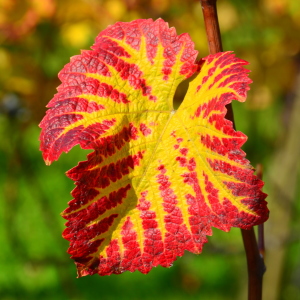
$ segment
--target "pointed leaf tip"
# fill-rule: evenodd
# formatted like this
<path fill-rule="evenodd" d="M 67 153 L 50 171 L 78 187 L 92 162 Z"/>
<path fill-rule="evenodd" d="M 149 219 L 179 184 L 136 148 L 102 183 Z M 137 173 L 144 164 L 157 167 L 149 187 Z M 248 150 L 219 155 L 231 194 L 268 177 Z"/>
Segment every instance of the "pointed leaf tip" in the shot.
<path fill-rule="evenodd" d="M 85 160 L 69 171 L 66 175 L 76 182 L 68 208 L 62 213 L 67 222 L 62 236 L 70 242 L 69 253 L 76 263 L 79 277 L 97 273 L 101 275 L 119 274 L 125 271 L 148 273 L 154 266 L 170 267 L 176 258 L 182 256 L 185 250 L 195 253 L 200 253 L 214 227 L 227 231 L 232 227 L 248 228 L 265 221 L 269 216 L 265 201 L 266 195 L 262 191 L 263 182 L 256 177 L 241 147 L 246 142 L 246 135 L 234 130 L 231 122 L 225 119 L 226 110 L 225 106 L 233 100 L 244 101 L 251 82 L 244 67 L 247 63 L 228 52 L 208 56 L 199 63 L 195 63 L 197 52 L 188 34 L 177 35 L 175 30 L 161 19 L 155 21 L 148 19 L 125 23 L 119 22 L 100 32 L 92 49 L 72 58 L 58 75 L 62 82 L 57 93 L 48 105 L 49 109 L 41 124 L 41 148 L 47 165 L 58 158 L 62 152 L 68 152 L 76 143 L 85 149 L 94 149 Z M 177 111 L 173 109 L 173 98 L 176 88 L 180 82 L 193 74 L 198 68 L 200 72 L 190 84 L 186 97 Z"/>

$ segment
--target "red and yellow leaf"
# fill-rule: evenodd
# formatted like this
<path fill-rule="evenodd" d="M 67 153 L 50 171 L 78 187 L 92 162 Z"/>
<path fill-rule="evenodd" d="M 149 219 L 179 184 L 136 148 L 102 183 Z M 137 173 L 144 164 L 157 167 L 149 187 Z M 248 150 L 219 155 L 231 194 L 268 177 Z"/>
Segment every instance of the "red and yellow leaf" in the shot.
<path fill-rule="evenodd" d="M 59 75 L 62 82 L 57 93 L 48 105 L 49 109 L 41 124 L 41 149 L 47 165 L 77 144 L 86 149 L 93 149 L 86 162 L 81 162 L 66 174 L 77 183 L 72 193 L 74 198 L 63 213 L 63 217 L 68 220 L 63 235 L 70 243 L 69 252 L 77 265 L 79 276 L 97 273 L 101 275 L 116 274 L 129 270 L 147 273 L 155 266 L 169 267 L 178 256 L 182 256 L 185 250 L 199 254 L 213 227 L 227 231 L 233 226 L 247 229 L 266 220 L 269 216 L 264 194 L 261 190 L 263 183 L 253 174 L 253 170 L 240 147 L 246 142 L 246 135 L 234 130 L 231 122 L 224 118 L 226 112 L 225 105 L 233 100 L 244 101 L 250 80 L 243 66 L 247 63 L 228 52 L 211 55 L 203 59 L 200 73 L 191 83 L 185 99 L 176 112 L 173 107 L 173 98 L 176 88 L 180 82 L 195 73 L 197 66 L 194 62 L 197 54 L 188 34 L 179 35 L 162 20 L 153 21 L 149 19 L 123 23 L 119 22 L 100 33 L 92 49 L 72 58 Z"/>

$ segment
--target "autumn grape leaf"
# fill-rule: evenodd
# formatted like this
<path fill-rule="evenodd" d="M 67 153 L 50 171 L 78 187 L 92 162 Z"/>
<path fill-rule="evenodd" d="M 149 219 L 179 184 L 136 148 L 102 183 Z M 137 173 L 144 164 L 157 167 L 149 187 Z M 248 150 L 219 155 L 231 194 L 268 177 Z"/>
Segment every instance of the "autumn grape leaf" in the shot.
<path fill-rule="evenodd" d="M 185 98 L 178 110 L 173 109 L 173 97 L 178 84 L 196 72 L 198 66 L 195 62 L 197 52 L 188 34 L 177 35 L 175 29 L 160 19 L 154 21 L 150 19 L 123 23 L 119 22 L 100 33 L 92 49 L 72 58 L 59 74 L 61 82 L 57 93 L 48 105 L 49 109 L 41 124 L 41 149 L 47 165 L 77 144 L 86 149 L 93 149 L 86 160 L 66 173 L 77 184 L 72 193 L 73 199 L 62 215 L 67 221 L 63 237 L 70 241 L 69 253 L 76 262 L 79 276 L 95 274 L 106 275 L 138 270 L 145 274 L 155 266 L 169 267 L 178 256 L 182 256 L 185 250 L 199 254 L 214 226 L 228 232 L 232 226 L 246 229 L 263 222 L 268 218 L 265 195 L 261 190 L 264 183 L 253 174 L 253 170 L 240 147 L 246 142 L 246 135 L 234 130 L 231 122 L 224 118 L 226 111 L 225 106 L 233 99 L 244 102 L 250 81 L 244 68 L 247 63 L 229 52 L 219 53 L 202 59 L 200 73 L 191 83 Z"/>

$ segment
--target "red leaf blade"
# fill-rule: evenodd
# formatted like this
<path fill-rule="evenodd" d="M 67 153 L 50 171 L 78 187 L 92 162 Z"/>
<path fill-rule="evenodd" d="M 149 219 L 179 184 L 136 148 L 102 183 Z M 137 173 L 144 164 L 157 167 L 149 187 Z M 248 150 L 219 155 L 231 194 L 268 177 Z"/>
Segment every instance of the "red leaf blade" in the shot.
<path fill-rule="evenodd" d="M 94 149 L 85 162 L 81 162 L 66 174 L 77 183 L 72 193 L 74 198 L 62 215 L 68 220 L 63 235 L 70 243 L 69 252 L 77 265 L 79 276 L 96 274 L 106 275 L 138 270 L 145 274 L 155 266 L 169 267 L 178 256 L 182 256 L 185 250 L 200 254 L 207 235 L 212 235 L 211 226 L 227 231 L 233 226 L 247 228 L 265 221 L 268 217 L 265 195 L 261 190 L 263 183 L 253 174 L 253 170 L 240 147 L 246 142 L 246 135 L 234 130 L 231 122 L 225 119 L 226 105 L 233 99 L 244 102 L 250 81 L 243 66 L 248 63 L 235 57 L 230 52 L 220 53 L 204 58 L 200 74 L 194 79 L 182 104 L 176 112 L 173 108 L 172 99 L 176 88 L 180 82 L 194 73 L 196 69 L 194 61 L 197 54 L 188 35 L 177 36 L 175 31 L 160 19 L 154 22 L 150 20 L 138 20 L 128 23 L 117 23 L 100 33 L 92 50 L 72 58 L 59 75 L 62 83 L 49 105 L 50 109 L 42 122 L 41 147 L 46 162 L 50 163 L 76 144 L 86 149 Z"/>

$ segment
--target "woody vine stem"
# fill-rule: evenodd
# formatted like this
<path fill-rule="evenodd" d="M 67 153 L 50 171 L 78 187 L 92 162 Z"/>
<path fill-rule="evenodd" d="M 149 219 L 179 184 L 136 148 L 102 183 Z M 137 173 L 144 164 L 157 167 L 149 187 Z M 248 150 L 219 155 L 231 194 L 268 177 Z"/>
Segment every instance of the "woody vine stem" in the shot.
<path fill-rule="evenodd" d="M 245 251 L 246 253 L 248 272 L 248 300 L 262 300 L 262 282 L 263 276 L 265 269 L 263 258 L 259 251 L 253 227 L 249 230 L 241 229 Z M 223 51 L 222 46 L 220 31 L 218 20 L 216 4 L 217 0 L 200 0 L 202 8 L 208 43 L 210 54 L 214 54 Z M 231 104 L 227 104 L 227 111 L 226 118 L 232 122 L 235 129 L 233 112 Z M 261 177 L 261 170 L 258 175 Z M 261 240 L 261 237 L 258 238 Z"/>

